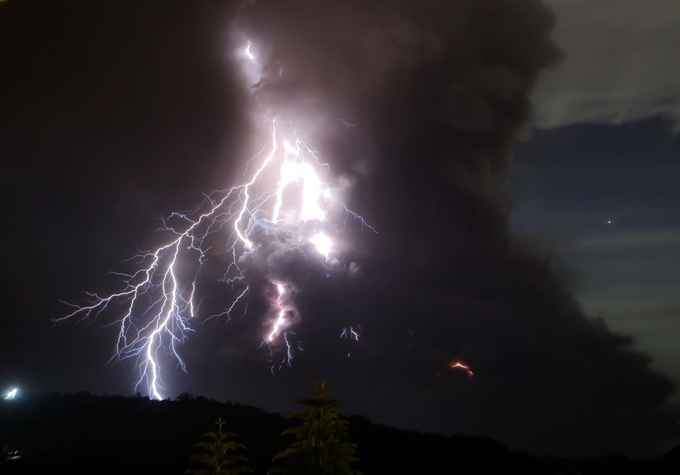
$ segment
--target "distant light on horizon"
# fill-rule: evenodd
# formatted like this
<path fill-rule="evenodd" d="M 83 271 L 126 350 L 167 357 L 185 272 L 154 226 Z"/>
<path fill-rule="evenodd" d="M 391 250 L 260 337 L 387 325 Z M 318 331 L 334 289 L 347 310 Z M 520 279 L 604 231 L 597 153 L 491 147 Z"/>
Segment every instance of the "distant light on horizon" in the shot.
<path fill-rule="evenodd" d="M 5 400 L 11 400 L 15 398 L 18 392 L 18 388 L 15 387 L 8 391 L 5 396 Z"/>

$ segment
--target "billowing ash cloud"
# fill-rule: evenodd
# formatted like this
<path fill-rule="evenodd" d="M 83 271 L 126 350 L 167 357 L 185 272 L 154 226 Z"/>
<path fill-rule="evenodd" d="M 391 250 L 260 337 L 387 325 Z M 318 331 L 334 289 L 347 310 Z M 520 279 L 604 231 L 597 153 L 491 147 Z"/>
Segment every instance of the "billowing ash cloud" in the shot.
<path fill-rule="evenodd" d="M 508 229 L 511 200 L 503 188 L 512 158 L 511 145 L 521 134 L 532 113 L 529 97 L 540 71 L 559 62 L 561 54 L 550 38 L 556 18 L 542 3 L 532 0 L 422 1 L 347 1 L 263 0 L 246 4 L 235 26 L 234 45 L 252 41 L 252 53 L 269 59 L 269 69 L 253 93 L 259 108 L 292 124 L 329 161 L 336 184 L 347 183 L 346 204 L 363 215 L 378 231 L 377 235 L 351 221 L 342 234 L 337 259 L 341 274 L 329 272 L 321 256 L 296 243 L 283 227 L 274 238 L 263 226 L 250 229 L 250 236 L 262 246 L 240 260 L 246 278 L 284 279 L 296 282 L 295 307 L 304 317 L 295 331 L 307 350 L 295 359 L 295 373 L 303 378 L 315 371 L 331 379 L 348 411 L 373 414 L 376 420 L 411 428 L 449 432 L 486 433 L 518 448 L 554 452 L 624 449 L 658 432 L 657 408 L 673 390 L 669 381 L 650 370 L 648 358 L 634 351 L 631 339 L 612 333 L 603 322 L 587 317 L 545 260 L 514 244 Z M 457 358 L 470 365 L 475 376 L 448 366 Z M 352 328 L 358 337 L 342 339 L 342 329 Z M 362 269 L 347 280 L 351 261 Z"/>
<path fill-rule="evenodd" d="M 243 254 L 238 261 L 245 281 L 251 285 L 256 285 L 263 282 L 284 282 L 296 291 L 303 291 L 311 286 L 320 279 L 327 278 L 331 273 L 336 276 L 349 272 L 349 266 L 342 266 L 339 261 L 331 256 L 327 258 L 318 251 L 314 244 L 302 238 L 314 234 L 315 230 L 303 229 L 309 226 L 315 228 L 318 223 L 308 222 L 298 226 L 285 222 L 274 223 L 261 219 L 256 221 L 252 220 L 248 229 L 248 237 L 253 244 L 253 249 Z"/>

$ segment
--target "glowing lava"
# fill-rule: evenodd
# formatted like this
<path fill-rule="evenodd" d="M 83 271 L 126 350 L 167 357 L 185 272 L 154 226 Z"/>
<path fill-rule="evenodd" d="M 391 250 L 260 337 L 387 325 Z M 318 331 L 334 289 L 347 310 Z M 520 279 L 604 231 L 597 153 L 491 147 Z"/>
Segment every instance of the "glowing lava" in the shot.
<path fill-rule="evenodd" d="M 464 363 L 459 360 L 455 360 L 454 362 L 450 363 L 449 368 L 454 369 L 460 369 L 465 371 L 468 375 L 470 377 L 474 376 L 473 372 L 468 365 Z"/>

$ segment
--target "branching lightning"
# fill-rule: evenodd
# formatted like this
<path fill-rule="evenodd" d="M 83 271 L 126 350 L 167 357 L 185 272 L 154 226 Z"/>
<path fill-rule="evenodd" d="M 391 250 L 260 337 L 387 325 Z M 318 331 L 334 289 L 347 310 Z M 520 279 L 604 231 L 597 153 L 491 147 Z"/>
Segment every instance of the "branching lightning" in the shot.
<path fill-rule="evenodd" d="M 225 310 L 207 318 L 231 318 L 234 311 L 242 306 L 250 290 L 242 275 L 239 260 L 245 254 L 256 251 L 259 244 L 253 241 L 249 233 L 255 226 L 267 226 L 275 233 L 279 225 L 294 226 L 301 241 L 311 243 L 328 262 L 334 249 L 333 240 L 321 230 L 328 224 L 326 206 L 332 198 L 329 187 L 318 174 L 329 170 L 329 166 L 319 160 L 318 153 L 294 133 L 290 138 L 277 127 L 277 119 L 270 119 L 269 123 L 269 140 L 262 150 L 248 161 L 242 183 L 228 189 L 206 196 L 204 202 L 192 213 L 173 213 L 165 220 L 162 229 L 174 235 L 174 240 L 152 251 L 142 251 L 133 258 L 140 268 L 131 274 L 115 273 L 124 280 L 123 290 L 103 296 L 88 292 L 89 302 L 85 305 L 68 304 L 73 310 L 55 322 L 95 317 L 108 309 L 111 304 L 121 305 L 122 311 L 116 321 L 118 334 L 112 361 L 135 358 L 138 375 L 134 390 L 144 387 L 152 398 L 163 399 L 165 391 L 162 377 L 168 360 L 174 360 L 185 373 L 187 368 L 179 353 L 179 346 L 194 330 L 192 320 L 198 318 L 197 279 L 209 249 L 205 238 L 219 231 L 232 229 L 226 248 L 231 257 L 223 281 L 238 288 L 237 296 Z M 290 309 L 284 304 L 290 284 L 284 280 L 269 282 L 276 290 L 276 296 L 271 303 L 276 315 L 263 337 L 263 344 L 270 347 L 278 341 L 285 343 L 287 352 L 278 368 L 292 363 L 294 345 L 289 341 Z M 359 220 L 362 225 L 377 233 L 361 216 L 339 203 L 349 219 Z M 289 192 L 296 187 L 299 191 L 294 210 L 284 209 Z M 257 64 L 249 41 L 241 53 L 247 60 Z M 359 333 L 350 326 L 347 336 L 358 341 Z M 271 185 L 271 176 L 276 172 L 279 181 Z M 295 348 L 302 350 L 299 341 Z"/>

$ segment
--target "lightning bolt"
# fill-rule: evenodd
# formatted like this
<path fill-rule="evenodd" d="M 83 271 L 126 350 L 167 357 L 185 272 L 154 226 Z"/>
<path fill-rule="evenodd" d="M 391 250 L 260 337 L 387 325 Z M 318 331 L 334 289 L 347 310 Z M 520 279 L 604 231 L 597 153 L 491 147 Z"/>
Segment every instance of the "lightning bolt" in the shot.
<path fill-rule="evenodd" d="M 166 389 L 163 382 L 164 366 L 174 360 L 184 373 L 187 367 L 180 355 L 179 347 L 195 329 L 191 323 L 198 319 L 197 289 L 196 282 L 209 250 L 206 240 L 208 236 L 226 228 L 232 230 L 226 248 L 231 257 L 222 281 L 235 287 L 241 286 L 237 296 L 225 310 L 208 318 L 226 317 L 229 321 L 234 311 L 242 304 L 250 290 L 244 281 L 238 261 L 244 254 L 256 251 L 258 244 L 249 239 L 249 231 L 259 225 L 275 230 L 281 224 L 297 226 L 301 241 L 310 243 L 327 259 L 332 259 L 333 240 L 320 230 L 329 223 L 324 206 L 331 200 L 330 188 L 318 175 L 330 168 L 307 143 L 299 139 L 296 131 L 289 137 L 279 130 L 276 118 L 269 120 L 269 139 L 267 144 L 247 162 L 241 184 L 209 195 L 193 212 L 172 214 L 164 221 L 161 229 L 175 236 L 170 242 L 152 251 L 142 251 L 132 258 L 140 268 L 131 274 L 112 273 L 122 278 L 124 285 L 121 291 L 102 296 L 90 292 L 87 304 L 77 305 L 65 302 L 71 309 L 70 313 L 53 321 L 57 323 L 73 319 L 80 320 L 94 318 L 107 310 L 114 303 L 122 309 L 112 325 L 118 325 L 118 334 L 111 362 L 135 358 L 138 375 L 134 391 L 144 386 L 152 398 L 163 399 Z M 292 325 L 283 302 L 289 284 L 284 281 L 269 282 L 278 292 L 271 303 L 276 315 L 261 343 L 271 347 L 282 337 L 287 349 L 286 356 L 280 366 L 290 365 L 293 358 L 293 346 L 289 341 L 287 329 Z M 293 210 L 284 208 L 287 194 L 291 188 L 297 188 L 299 206 Z M 377 233 L 361 216 L 341 204 L 347 219 L 353 218 Z M 252 62 L 257 61 L 249 41 L 241 54 Z M 274 187 L 267 185 L 272 170 L 277 171 L 278 180 Z M 350 336 L 358 341 L 360 335 L 350 327 Z M 302 226 L 309 222 L 317 223 L 311 226 Z"/>
<path fill-rule="evenodd" d="M 340 338 L 347 340 L 356 344 L 358 344 L 360 340 L 361 334 L 363 331 L 361 325 L 357 325 L 355 326 L 351 326 L 343 328 L 341 333 Z M 351 355 L 351 350 L 346 354 L 348 359 Z"/>
<path fill-rule="evenodd" d="M 356 327 L 349 326 L 351 327 L 344 328 L 341 333 L 340 337 L 344 339 L 351 339 L 355 341 L 359 341 L 360 339 L 360 335 L 361 327 L 359 326 L 355 328 Z"/>

